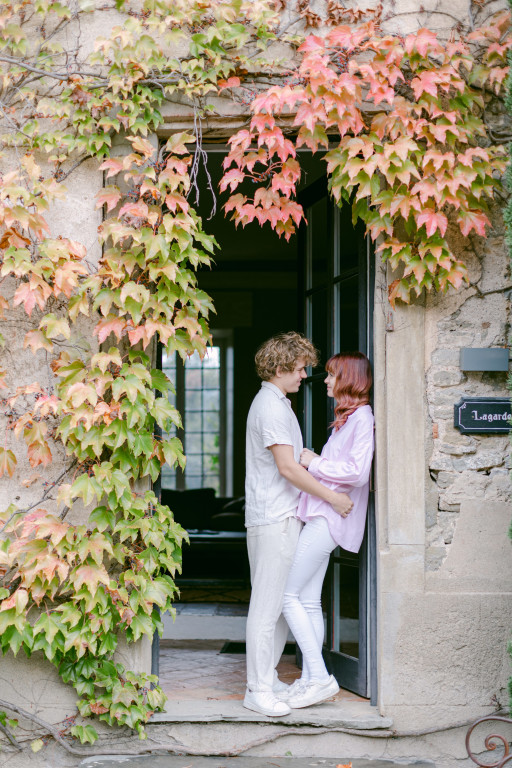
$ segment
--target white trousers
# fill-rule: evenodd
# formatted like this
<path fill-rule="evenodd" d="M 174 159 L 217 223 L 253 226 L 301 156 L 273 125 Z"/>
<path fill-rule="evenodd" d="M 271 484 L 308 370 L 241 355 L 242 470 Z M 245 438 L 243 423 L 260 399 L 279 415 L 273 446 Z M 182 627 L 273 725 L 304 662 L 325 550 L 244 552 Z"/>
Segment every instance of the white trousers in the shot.
<path fill-rule="evenodd" d="M 275 668 L 283 652 L 288 634 L 288 626 L 282 614 L 284 590 L 302 526 L 302 522 L 292 516 L 280 522 L 258 526 L 252 526 L 247 529 L 247 541 L 252 587 L 246 630 L 247 685 L 250 691 L 271 691 L 274 683 Z"/>
<path fill-rule="evenodd" d="M 321 591 L 331 552 L 337 547 L 336 543 L 330 535 L 326 519 L 319 516 L 306 523 L 300 535 L 297 548 L 286 586 L 283 605 L 283 613 L 303 655 L 303 664 L 302 679 L 306 681 L 311 680 L 325 680 L 329 676 L 322 656 L 322 648 L 324 636 L 324 624 L 321 603 Z"/>

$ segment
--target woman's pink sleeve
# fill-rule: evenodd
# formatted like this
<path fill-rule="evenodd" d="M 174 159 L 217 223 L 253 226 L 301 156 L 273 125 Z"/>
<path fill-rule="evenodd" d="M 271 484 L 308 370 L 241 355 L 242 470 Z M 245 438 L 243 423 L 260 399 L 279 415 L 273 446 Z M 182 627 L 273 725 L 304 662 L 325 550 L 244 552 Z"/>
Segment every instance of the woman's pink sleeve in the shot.
<path fill-rule="evenodd" d="M 373 420 L 369 420 L 364 422 L 360 422 L 355 425 L 341 456 L 335 460 L 319 457 L 313 458 L 307 470 L 316 478 L 330 483 L 351 485 L 356 487 L 365 485 L 369 479 L 374 447 Z"/>

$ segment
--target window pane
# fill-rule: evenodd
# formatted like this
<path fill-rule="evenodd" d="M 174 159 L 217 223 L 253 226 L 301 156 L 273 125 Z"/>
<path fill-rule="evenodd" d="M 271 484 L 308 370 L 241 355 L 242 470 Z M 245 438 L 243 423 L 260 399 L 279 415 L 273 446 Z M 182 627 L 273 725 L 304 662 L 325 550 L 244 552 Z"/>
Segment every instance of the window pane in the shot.
<path fill-rule="evenodd" d="M 205 369 L 203 372 L 203 384 L 204 388 L 213 389 L 219 387 L 219 378 L 220 368 L 213 368 L 211 369 Z"/>
<path fill-rule="evenodd" d="M 202 417 L 202 413 L 199 411 L 195 412 L 187 412 L 186 417 L 186 433 L 193 432 L 201 432 Z"/>
<path fill-rule="evenodd" d="M 203 414 L 204 424 L 203 429 L 206 431 L 213 431 L 217 432 L 219 429 L 219 412 L 207 412 Z"/>
<path fill-rule="evenodd" d="M 359 653 L 359 570 L 358 555 L 341 550 L 341 554 L 339 566 L 340 587 L 339 592 L 339 647 L 334 649 L 358 659 Z"/>
<path fill-rule="evenodd" d="M 167 464 L 162 467 L 161 481 L 162 487 L 166 489 L 176 489 L 176 475 L 175 470 L 171 469 Z"/>
<path fill-rule="evenodd" d="M 186 476 L 197 474 L 201 474 L 202 470 L 202 455 L 192 454 L 188 453 L 185 472 Z"/>
<path fill-rule="evenodd" d="M 204 453 L 217 453 L 219 445 L 219 435 L 216 433 L 205 433 L 203 436 L 203 449 Z"/>
<path fill-rule="evenodd" d="M 306 210 L 308 247 L 307 284 L 307 290 L 326 284 L 328 278 L 330 253 L 329 235 L 330 231 L 329 220 L 329 208 L 331 204 L 329 199 L 326 195 Z"/>
<path fill-rule="evenodd" d="M 220 367 L 220 347 L 215 346 L 207 349 L 203 364 L 204 368 Z"/>
<path fill-rule="evenodd" d="M 186 392 L 186 402 L 185 406 L 187 411 L 191 410 L 196 411 L 201 411 L 201 390 L 190 390 Z"/>
<path fill-rule="evenodd" d="M 360 241 L 361 235 L 357 233 L 352 223 L 352 215 L 351 206 L 344 204 L 339 212 L 340 252 L 340 259 L 339 270 L 341 274 L 348 270 L 357 269 L 359 264 L 358 241 Z"/>
<path fill-rule="evenodd" d="M 338 298 L 339 312 L 340 351 L 354 351 L 359 349 L 359 314 L 358 291 L 358 275 L 354 276 L 342 281 L 336 288 L 339 290 L 339 300 Z"/>
<path fill-rule="evenodd" d="M 319 366 L 318 371 L 323 370 L 325 363 L 329 356 L 328 341 L 328 314 L 329 310 L 328 291 L 325 289 L 316 292 L 307 298 L 307 326 L 308 336 L 319 351 Z"/>
<path fill-rule="evenodd" d="M 202 476 L 198 475 L 191 476 L 186 473 L 185 476 L 185 481 L 186 489 L 194 489 L 203 487 Z"/>
<path fill-rule="evenodd" d="M 198 352 L 195 352 L 187 359 L 185 364 L 186 368 L 201 368 L 202 362 Z"/>
<path fill-rule="evenodd" d="M 207 349 L 203 359 L 196 352 L 183 362 L 175 355 L 164 361 L 172 379 L 178 381 L 180 390 L 177 398 L 173 396 L 168 399 L 172 402 L 178 402 L 185 411 L 184 418 L 184 445 L 187 458 L 187 464 L 184 472 L 177 470 L 164 487 L 192 488 L 213 487 L 217 490 L 225 488 L 220 477 L 221 462 L 223 465 L 225 446 L 220 445 L 221 406 L 229 395 L 221 394 L 221 381 L 220 369 L 221 361 L 228 358 L 220 345 Z M 221 380 L 229 383 L 229 369 Z"/>
<path fill-rule="evenodd" d="M 220 407 L 220 395 L 219 390 L 203 390 L 203 411 L 218 411 Z"/>
<path fill-rule="evenodd" d="M 205 454 L 203 458 L 204 458 L 204 471 L 209 472 L 214 472 L 218 471 L 219 462 L 219 458 L 218 454 Z"/>
<path fill-rule="evenodd" d="M 194 369 L 186 368 L 185 373 L 185 383 L 186 389 L 201 389 L 202 384 L 201 377 L 201 369 Z"/>
<path fill-rule="evenodd" d="M 201 454 L 201 433 L 191 433 L 187 430 L 186 434 L 185 445 L 186 455 L 194 454 Z"/>
<path fill-rule="evenodd" d="M 175 369 L 176 365 L 176 353 L 172 353 L 169 357 L 164 349 L 162 355 L 162 369 Z"/>

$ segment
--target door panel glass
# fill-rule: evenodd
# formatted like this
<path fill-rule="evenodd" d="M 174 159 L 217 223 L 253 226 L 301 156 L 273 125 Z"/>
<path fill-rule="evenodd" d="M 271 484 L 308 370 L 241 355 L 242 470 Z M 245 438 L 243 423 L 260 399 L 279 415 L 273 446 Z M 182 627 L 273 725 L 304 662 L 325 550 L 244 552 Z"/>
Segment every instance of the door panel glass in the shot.
<path fill-rule="evenodd" d="M 359 555 L 340 550 L 339 575 L 339 596 L 338 619 L 339 624 L 338 633 L 338 646 L 335 650 L 355 658 L 359 657 Z"/>
<path fill-rule="evenodd" d="M 329 319 L 329 299 L 327 289 L 322 289 L 307 297 L 306 301 L 307 305 L 306 309 L 307 315 L 307 334 L 319 352 L 319 367 L 315 369 L 315 373 L 323 370 L 326 361 L 330 355 L 329 342 L 327 331 Z"/>
<path fill-rule="evenodd" d="M 308 290 L 326 284 L 329 275 L 331 250 L 330 243 L 329 211 L 330 201 L 326 196 L 306 209 L 306 217 L 308 221 L 307 237 L 308 241 L 308 254 L 306 276 L 306 286 Z"/>
<path fill-rule="evenodd" d="M 359 349 L 359 282 L 358 275 L 355 275 L 342 281 L 336 285 L 337 298 L 336 303 L 339 309 L 339 351 L 354 351 Z"/>
<path fill-rule="evenodd" d="M 307 405 L 307 419 L 308 427 L 305 434 L 307 443 L 307 447 L 319 454 L 328 438 L 328 425 L 332 419 L 328 406 L 326 394 L 326 386 L 321 378 L 309 382 L 305 385 L 308 389 L 308 393 L 306 401 Z"/>
<path fill-rule="evenodd" d="M 345 205 L 339 210 L 339 231 L 340 235 L 339 246 L 339 263 L 338 267 L 339 271 L 337 274 L 342 274 L 349 270 L 358 269 L 359 261 L 359 234 L 352 224 L 351 216 L 352 216 L 351 206 Z"/>
<path fill-rule="evenodd" d="M 323 592 L 322 603 L 326 611 L 327 624 L 326 643 L 328 650 L 337 653 L 341 653 L 355 659 L 359 658 L 359 620 L 360 616 L 359 595 L 359 554 L 347 552 L 339 546 L 332 555 L 330 565 Z"/>

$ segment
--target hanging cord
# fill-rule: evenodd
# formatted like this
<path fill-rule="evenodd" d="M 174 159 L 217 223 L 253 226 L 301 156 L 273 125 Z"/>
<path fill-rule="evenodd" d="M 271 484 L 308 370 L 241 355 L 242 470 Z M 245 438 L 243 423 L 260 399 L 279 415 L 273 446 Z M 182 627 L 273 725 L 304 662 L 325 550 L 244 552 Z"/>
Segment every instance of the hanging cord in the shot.
<path fill-rule="evenodd" d="M 208 156 L 203 147 L 202 120 L 197 106 L 194 102 L 194 132 L 196 139 L 196 143 L 190 172 L 191 186 L 195 193 L 195 204 L 198 205 L 200 200 L 200 190 L 198 180 L 201 164 L 202 162 L 206 176 L 206 185 L 212 196 L 212 208 L 208 220 L 210 220 L 215 216 L 217 208 L 217 202 L 210 173 L 208 167 Z"/>

